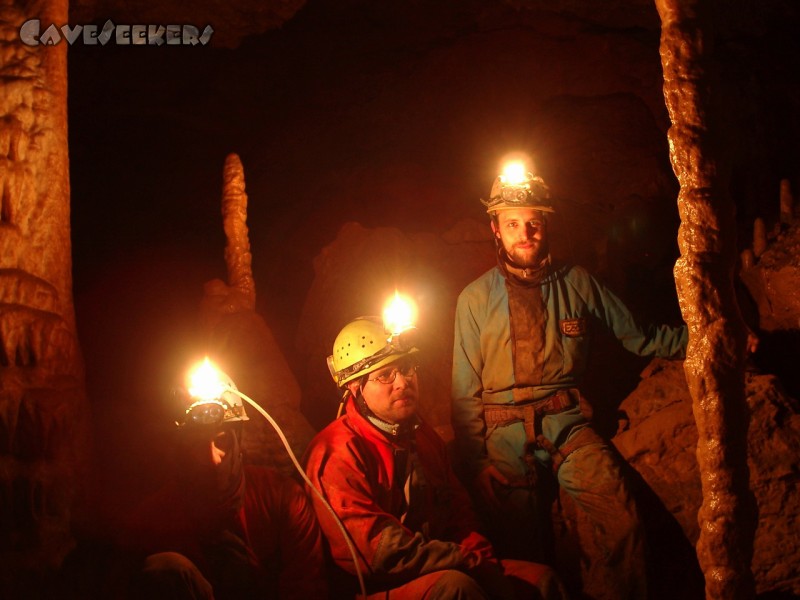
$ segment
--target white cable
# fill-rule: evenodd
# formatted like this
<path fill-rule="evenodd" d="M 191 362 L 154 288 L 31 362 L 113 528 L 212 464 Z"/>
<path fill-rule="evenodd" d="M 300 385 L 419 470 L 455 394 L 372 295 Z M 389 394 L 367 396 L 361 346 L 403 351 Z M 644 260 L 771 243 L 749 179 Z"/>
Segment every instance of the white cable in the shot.
<path fill-rule="evenodd" d="M 366 597 L 366 590 L 358 559 L 354 545 L 341 520 L 335 512 L 332 507 L 322 494 L 312 483 L 297 459 L 289 444 L 287 439 L 277 423 L 258 403 L 240 391 L 226 385 L 227 391 L 232 392 L 246 401 L 262 415 L 272 426 L 276 431 L 296 469 L 304 480 L 327 509 L 333 517 L 342 534 L 353 559 L 356 573 L 359 583 L 362 595 Z"/>

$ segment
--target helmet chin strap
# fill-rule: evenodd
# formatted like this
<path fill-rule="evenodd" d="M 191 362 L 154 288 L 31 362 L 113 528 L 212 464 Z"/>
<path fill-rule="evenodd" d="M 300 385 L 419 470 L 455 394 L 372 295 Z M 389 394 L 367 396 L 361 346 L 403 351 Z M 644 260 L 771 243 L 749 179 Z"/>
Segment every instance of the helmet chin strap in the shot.
<path fill-rule="evenodd" d="M 502 244 L 497 239 L 497 247 L 498 265 L 503 273 L 507 277 L 510 275 L 516 277 L 519 281 L 529 283 L 537 283 L 548 273 L 551 262 L 551 257 L 549 253 L 541 260 L 539 264 L 533 267 L 525 267 L 516 263 L 506 251 Z"/>
<path fill-rule="evenodd" d="M 358 393 L 354 395 L 354 399 L 356 407 L 361 415 L 375 427 L 386 434 L 396 438 L 409 434 L 414 431 L 419 427 L 418 419 L 415 417 L 406 422 L 396 423 L 390 423 L 377 416 L 369 407 L 364 399 L 361 387 L 359 386 Z"/>

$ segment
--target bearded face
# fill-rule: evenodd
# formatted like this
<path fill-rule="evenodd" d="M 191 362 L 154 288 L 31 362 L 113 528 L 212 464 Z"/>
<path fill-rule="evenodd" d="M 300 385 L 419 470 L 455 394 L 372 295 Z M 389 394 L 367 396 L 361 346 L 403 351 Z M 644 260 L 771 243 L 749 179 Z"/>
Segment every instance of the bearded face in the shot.
<path fill-rule="evenodd" d="M 491 224 L 494 234 L 501 242 L 505 251 L 513 262 L 521 267 L 530 268 L 538 266 L 549 253 L 547 234 L 546 220 L 542 212 L 531 208 L 516 208 L 497 211 L 497 217 Z"/>

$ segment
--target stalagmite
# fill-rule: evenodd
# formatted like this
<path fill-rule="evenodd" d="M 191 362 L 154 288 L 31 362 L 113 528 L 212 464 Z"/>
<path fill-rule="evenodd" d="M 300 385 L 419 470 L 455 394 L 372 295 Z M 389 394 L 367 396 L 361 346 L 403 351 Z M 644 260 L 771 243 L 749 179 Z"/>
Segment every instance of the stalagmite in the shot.
<path fill-rule="evenodd" d="M 741 252 L 740 258 L 743 269 L 748 269 L 754 266 L 755 262 L 755 257 L 754 253 L 752 249 L 747 248 Z"/>
<path fill-rule="evenodd" d="M 757 259 L 763 254 L 767 247 L 767 241 L 766 226 L 763 219 L 759 218 L 754 219 L 753 232 L 753 253 Z"/>
<path fill-rule="evenodd" d="M 252 260 L 246 222 L 247 214 L 247 195 L 245 189 L 244 170 L 239 156 L 233 153 L 228 155 L 225 162 L 222 205 L 223 225 L 227 240 L 225 251 L 225 257 L 228 273 L 228 284 L 240 293 L 246 309 L 251 310 L 255 309 L 255 286 L 251 265 Z"/>
<path fill-rule="evenodd" d="M 782 179 L 780 183 L 780 222 L 786 224 L 792 224 L 794 217 L 794 199 L 792 194 L 790 181 L 787 179 Z"/>
<path fill-rule="evenodd" d="M 711 3 L 700 0 L 655 0 L 662 24 L 660 52 L 664 74 L 664 95 L 672 124 L 669 133 L 671 163 L 680 184 L 678 205 L 681 221 L 679 232 L 680 257 L 674 269 L 681 311 L 691 333 L 684 369 L 693 401 L 693 411 L 699 434 L 697 456 L 704 498 L 698 515 L 700 534 L 696 550 L 705 579 L 707 599 L 753 598 L 754 586 L 750 565 L 756 522 L 754 503 L 748 488 L 746 454 L 747 410 L 744 391 L 744 362 L 746 331 L 734 296 L 733 273 L 736 259 L 734 204 L 728 193 L 728 167 L 724 155 L 723 131 L 714 120 L 718 107 L 714 106 L 715 72 L 710 58 L 713 54 L 710 32 Z"/>
<path fill-rule="evenodd" d="M 269 326 L 256 311 L 256 295 L 247 222 L 247 198 L 243 165 L 235 153 L 226 158 L 223 173 L 222 212 L 226 243 L 224 254 L 228 275 L 227 283 L 217 279 L 207 282 L 201 306 L 200 316 L 207 342 L 207 351 L 234 380 L 239 388 L 253 398 L 279 422 L 295 453 L 300 456 L 315 432 L 300 410 L 300 388 Z M 291 474 L 293 467 L 279 439 L 268 422 L 253 414 L 246 424 L 242 443 L 246 462 L 271 465 Z"/>

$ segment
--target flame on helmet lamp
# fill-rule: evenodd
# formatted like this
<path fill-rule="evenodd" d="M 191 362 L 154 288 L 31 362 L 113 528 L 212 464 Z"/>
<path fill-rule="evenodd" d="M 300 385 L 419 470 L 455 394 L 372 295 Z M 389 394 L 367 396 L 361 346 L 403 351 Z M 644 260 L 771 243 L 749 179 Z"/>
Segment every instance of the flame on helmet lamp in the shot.
<path fill-rule="evenodd" d="M 394 295 L 386 304 L 383 311 L 383 321 L 385 331 L 393 336 L 397 335 L 409 329 L 414 328 L 417 315 L 417 311 L 415 303 L 409 298 L 400 294 L 396 290 Z"/>
<path fill-rule="evenodd" d="M 191 369 L 188 376 L 188 382 L 187 389 L 191 397 L 201 400 L 208 401 L 218 399 L 230 388 L 223 380 L 220 372 L 207 357 L 203 361 Z"/>
<path fill-rule="evenodd" d="M 510 161 L 504 165 L 502 172 L 500 176 L 502 182 L 507 185 L 519 185 L 525 183 L 529 178 L 527 169 L 523 161 Z"/>

